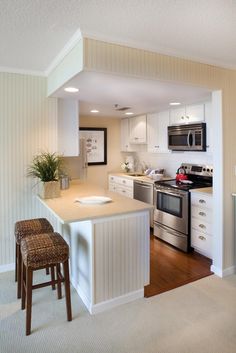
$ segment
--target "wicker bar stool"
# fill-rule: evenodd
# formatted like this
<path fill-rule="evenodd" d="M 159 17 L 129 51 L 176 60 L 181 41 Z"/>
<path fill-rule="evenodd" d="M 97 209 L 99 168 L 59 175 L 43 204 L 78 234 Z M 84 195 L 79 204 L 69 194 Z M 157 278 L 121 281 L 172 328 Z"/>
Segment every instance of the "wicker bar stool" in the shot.
<path fill-rule="evenodd" d="M 33 236 L 37 234 L 44 233 L 49 233 L 54 231 L 52 226 L 48 220 L 44 218 L 39 218 L 35 219 L 32 219 L 19 221 L 15 223 L 15 238 L 16 242 L 15 259 L 15 281 L 17 281 L 17 298 L 21 298 L 21 266 L 18 264 L 21 264 L 21 253 L 20 248 L 21 240 L 29 236 Z M 54 276 L 54 269 L 55 268 L 51 269 L 51 274 L 53 278 Z M 48 274 L 49 273 L 49 269 L 47 267 L 46 273 Z M 55 289 L 55 285 L 54 284 L 53 289 Z"/>
<path fill-rule="evenodd" d="M 32 237 L 27 237 L 21 240 L 22 268 L 22 292 L 21 307 L 23 311 L 26 306 L 26 335 L 30 335 L 31 329 L 32 295 L 32 290 L 35 289 L 57 284 L 57 293 L 58 299 L 62 299 L 61 284 L 63 281 L 65 285 L 65 291 L 67 315 L 67 321 L 72 321 L 70 290 L 69 267 L 68 263 L 69 255 L 69 247 L 65 241 L 59 233 L 54 232 L 52 233 L 39 234 Z M 56 279 L 35 285 L 33 285 L 33 271 L 45 268 L 48 266 L 52 266 L 56 268 Z M 62 276 L 61 270 L 60 269 L 62 263 L 64 276 Z"/>

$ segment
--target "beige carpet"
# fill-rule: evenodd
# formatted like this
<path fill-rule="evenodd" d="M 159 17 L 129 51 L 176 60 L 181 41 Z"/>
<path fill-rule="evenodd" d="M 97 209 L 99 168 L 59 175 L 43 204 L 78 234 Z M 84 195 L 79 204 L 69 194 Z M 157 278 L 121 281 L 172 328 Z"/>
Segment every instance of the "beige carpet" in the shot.
<path fill-rule="evenodd" d="M 230 276 L 223 280 L 216 277 L 211 276 L 165 293 L 146 299 L 141 299 L 94 316 L 88 313 L 75 291 L 72 291 L 73 321 L 69 323 L 66 321 L 65 304 L 64 297 L 61 301 L 56 300 L 56 293 L 51 291 L 49 287 L 33 291 L 33 306 L 32 335 L 25 337 L 25 312 L 20 310 L 20 302 L 15 295 L 16 291 L 13 272 L 0 274 L 0 353 L 22 352 L 39 353 L 69 352 L 92 353 L 171 353 L 236 353 L 236 276 Z M 38 273 L 39 278 L 45 273 Z"/>

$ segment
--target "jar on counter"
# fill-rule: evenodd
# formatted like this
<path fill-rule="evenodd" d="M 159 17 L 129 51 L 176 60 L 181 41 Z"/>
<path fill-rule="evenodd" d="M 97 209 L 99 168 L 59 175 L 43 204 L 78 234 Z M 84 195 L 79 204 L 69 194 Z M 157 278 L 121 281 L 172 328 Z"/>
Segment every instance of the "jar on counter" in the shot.
<path fill-rule="evenodd" d="M 67 189 L 69 188 L 70 180 L 68 175 L 60 175 L 60 189 L 62 190 Z"/>

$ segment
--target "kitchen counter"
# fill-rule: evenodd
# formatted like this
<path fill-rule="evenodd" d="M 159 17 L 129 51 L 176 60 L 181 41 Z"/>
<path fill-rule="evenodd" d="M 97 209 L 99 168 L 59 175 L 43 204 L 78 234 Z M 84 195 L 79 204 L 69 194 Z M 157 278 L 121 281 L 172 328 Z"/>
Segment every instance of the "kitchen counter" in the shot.
<path fill-rule="evenodd" d="M 138 176 L 132 175 L 130 174 L 136 174 L 134 173 L 130 173 L 114 172 L 109 172 L 110 175 L 118 176 L 127 178 L 128 179 L 134 180 L 141 181 L 149 183 L 154 184 L 156 180 L 152 179 L 149 177 L 145 175 Z M 168 177 L 163 177 L 162 181 L 163 180 L 175 179 L 174 178 Z M 139 173 L 137 172 L 137 174 L 141 174 Z"/>
<path fill-rule="evenodd" d="M 39 197 L 40 201 L 59 219 L 61 223 L 69 223 L 87 220 L 90 220 L 103 217 L 113 217 L 111 216 L 126 214 L 134 212 L 138 212 L 154 208 L 150 205 L 133 199 L 127 198 L 114 192 L 111 192 L 100 187 L 77 180 L 76 181 L 72 181 L 69 189 L 61 191 L 61 197 L 52 199 L 42 199 Z M 88 196 L 104 196 L 112 198 L 112 202 L 101 204 L 82 204 L 79 202 L 75 202 L 75 199 L 81 197 L 85 197 Z"/>
<path fill-rule="evenodd" d="M 213 188 L 211 187 L 205 187 L 207 188 L 202 188 L 190 190 L 190 192 L 201 193 L 209 194 L 212 195 L 213 193 Z"/>
<path fill-rule="evenodd" d="M 135 200 L 126 197 L 93 185 L 79 181 L 73 181 L 69 189 L 62 190 L 61 197 L 53 199 L 38 199 L 48 209 L 58 222 L 57 231 L 62 235 L 69 245 L 70 249 L 70 264 L 71 282 L 91 314 L 99 312 L 144 296 L 144 286 L 148 285 L 150 280 L 150 213 L 151 205 Z M 86 196 L 109 196 L 113 202 L 102 204 L 83 204 L 73 201 L 77 198 Z"/>

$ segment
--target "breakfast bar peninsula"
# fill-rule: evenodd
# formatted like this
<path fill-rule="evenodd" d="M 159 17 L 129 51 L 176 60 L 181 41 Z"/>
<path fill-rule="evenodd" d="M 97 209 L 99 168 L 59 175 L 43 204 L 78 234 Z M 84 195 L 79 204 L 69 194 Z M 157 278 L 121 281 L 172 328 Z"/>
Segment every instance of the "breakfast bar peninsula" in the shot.
<path fill-rule="evenodd" d="M 99 312 L 112 307 L 144 296 L 144 286 L 149 284 L 150 270 L 150 263 L 149 248 L 150 240 L 149 217 L 151 205 L 138 201 L 78 180 L 72 182 L 70 188 L 62 191 L 61 197 L 53 199 L 39 199 L 54 215 L 59 221 L 60 231 L 70 247 L 70 258 L 71 282 L 91 314 Z"/>

